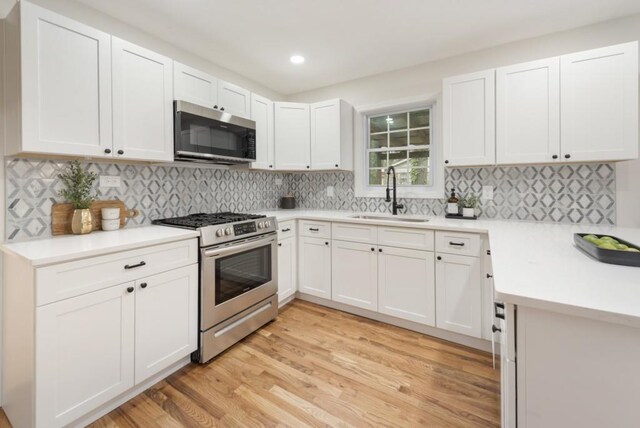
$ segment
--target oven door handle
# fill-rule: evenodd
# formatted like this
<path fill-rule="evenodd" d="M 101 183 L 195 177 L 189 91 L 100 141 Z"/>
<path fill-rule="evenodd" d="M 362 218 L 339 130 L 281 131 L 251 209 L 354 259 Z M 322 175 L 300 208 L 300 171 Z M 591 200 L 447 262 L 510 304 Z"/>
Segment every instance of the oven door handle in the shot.
<path fill-rule="evenodd" d="M 262 246 L 271 242 L 275 243 L 276 239 L 272 236 L 268 236 L 270 237 L 245 243 L 240 245 L 232 246 L 226 248 L 210 249 L 202 251 L 203 257 L 210 258 L 218 257 L 238 253 L 244 251 L 248 249 L 256 248 Z"/>

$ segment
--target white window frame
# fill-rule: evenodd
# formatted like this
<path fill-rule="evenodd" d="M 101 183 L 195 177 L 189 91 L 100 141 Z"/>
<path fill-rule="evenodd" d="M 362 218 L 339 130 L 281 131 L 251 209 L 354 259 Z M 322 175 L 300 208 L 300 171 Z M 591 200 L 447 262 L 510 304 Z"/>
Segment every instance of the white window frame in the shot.
<path fill-rule="evenodd" d="M 429 94 L 356 107 L 354 138 L 354 169 L 355 197 L 384 197 L 384 188 L 377 186 L 370 186 L 368 177 L 369 171 L 367 158 L 369 139 L 368 117 L 393 112 L 402 112 L 422 108 L 431 107 L 430 118 L 431 135 L 430 150 L 431 185 L 423 186 L 398 186 L 397 191 L 398 197 L 406 198 L 439 199 L 444 198 L 444 167 L 443 163 L 441 129 L 441 99 L 440 94 Z"/>

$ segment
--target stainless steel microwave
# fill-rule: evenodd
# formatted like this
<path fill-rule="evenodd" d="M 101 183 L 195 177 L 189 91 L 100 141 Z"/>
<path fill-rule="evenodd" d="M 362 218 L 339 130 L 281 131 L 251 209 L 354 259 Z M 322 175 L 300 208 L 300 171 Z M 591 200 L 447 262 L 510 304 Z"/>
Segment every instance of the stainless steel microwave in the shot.
<path fill-rule="evenodd" d="M 254 162 L 256 158 L 255 122 L 217 110 L 182 101 L 174 101 L 174 160 L 227 164 L 236 164 Z"/>

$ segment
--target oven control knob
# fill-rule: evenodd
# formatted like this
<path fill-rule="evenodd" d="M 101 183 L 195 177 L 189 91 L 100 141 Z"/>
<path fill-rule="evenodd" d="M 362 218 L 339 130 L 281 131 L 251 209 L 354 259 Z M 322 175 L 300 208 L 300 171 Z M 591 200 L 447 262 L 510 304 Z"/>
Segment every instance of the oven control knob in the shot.
<path fill-rule="evenodd" d="M 265 223 L 263 222 L 259 222 L 258 224 L 258 228 L 261 229 L 263 229 L 265 227 Z"/>
<path fill-rule="evenodd" d="M 270 221 L 266 221 L 265 223 L 265 227 L 269 228 L 270 226 L 271 228 L 271 223 Z"/>
<path fill-rule="evenodd" d="M 227 235 L 231 235 L 232 233 L 232 229 L 229 227 L 227 227 L 224 232 L 226 236 Z"/>
<path fill-rule="evenodd" d="M 218 229 L 216 232 L 216 236 L 218 237 L 222 237 L 224 235 L 224 231 L 222 229 Z"/>

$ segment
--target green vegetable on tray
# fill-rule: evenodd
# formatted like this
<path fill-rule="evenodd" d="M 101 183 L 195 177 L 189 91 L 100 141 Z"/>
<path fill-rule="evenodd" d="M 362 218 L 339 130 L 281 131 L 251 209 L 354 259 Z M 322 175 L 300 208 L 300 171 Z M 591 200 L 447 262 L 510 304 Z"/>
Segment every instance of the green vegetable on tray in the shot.
<path fill-rule="evenodd" d="M 608 236 L 603 236 L 599 237 L 592 234 L 583 236 L 583 239 L 593 244 L 602 249 L 621 251 L 634 252 L 640 252 L 640 249 L 634 248 L 620 243 L 612 237 Z"/>

